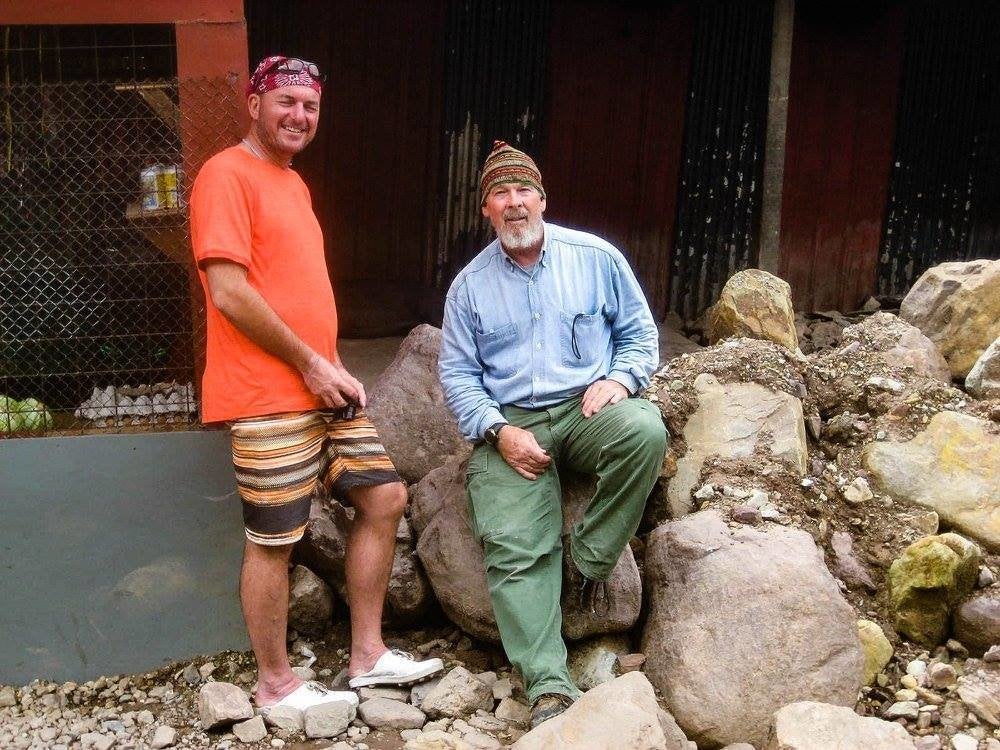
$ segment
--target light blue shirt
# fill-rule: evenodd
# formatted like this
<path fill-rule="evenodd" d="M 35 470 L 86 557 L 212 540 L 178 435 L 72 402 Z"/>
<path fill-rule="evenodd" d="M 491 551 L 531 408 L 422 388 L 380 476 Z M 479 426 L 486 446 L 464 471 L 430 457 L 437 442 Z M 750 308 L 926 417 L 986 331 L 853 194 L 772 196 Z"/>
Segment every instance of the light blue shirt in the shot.
<path fill-rule="evenodd" d="M 504 420 L 499 406 L 510 404 L 526 408 L 546 408 L 581 393 L 593 382 L 605 377 L 621 383 L 633 394 L 647 385 L 658 361 L 658 334 L 649 307 L 632 270 L 619 250 L 597 236 L 545 223 L 541 260 L 531 269 L 523 269 L 504 252 L 496 239 L 469 263 L 453 281 L 446 298 L 439 372 L 446 399 L 466 439 L 481 439 L 486 428 Z"/>

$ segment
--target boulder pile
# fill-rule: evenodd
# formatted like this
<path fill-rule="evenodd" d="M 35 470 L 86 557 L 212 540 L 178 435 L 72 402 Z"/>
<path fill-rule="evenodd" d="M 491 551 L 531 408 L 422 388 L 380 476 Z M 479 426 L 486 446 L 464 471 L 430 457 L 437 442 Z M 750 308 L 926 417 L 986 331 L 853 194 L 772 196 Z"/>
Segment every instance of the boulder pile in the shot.
<path fill-rule="evenodd" d="M 703 348 L 678 329 L 660 333 L 669 350 L 643 397 L 658 407 L 672 438 L 638 534 L 622 553 L 610 582 L 611 607 L 601 618 L 565 602 L 563 623 L 573 677 L 587 694 L 567 712 L 531 732 L 520 678 L 504 659 L 490 605 L 481 550 L 470 530 L 463 477 L 468 450 L 446 408 L 435 372 L 441 332 L 429 326 L 416 327 L 371 394 L 371 413 L 409 486 L 410 507 L 399 528 L 386 625 L 409 628 L 393 644 L 446 659 L 446 675 L 411 689 L 364 689 L 357 713 L 340 708 L 316 716 L 270 716 L 267 724 L 245 714 L 253 677 L 249 658 L 238 654 L 136 678 L 0 688 L 0 745 L 13 747 L 214 746 L 278 747 L 299 738 L 329 738 L 336 749 L 591 748 L 830 750 L 1000 750 L 1000 366 L 1000 260 L 943 264 L 923 274 L 896 314 L 870 299 L 860 311 L 796 314 L 786 283 L 758 270 L 737 273 L 697 328 L 707 334 Z M 332 499 L 317 497 L 292 577 L 290 648 L 303 673 L 336 685 L 346 662 L 343 559 L 352 512 Z M 565 529 L 583 513 L 594 487 L 591 477 L 562 475 Z"/>

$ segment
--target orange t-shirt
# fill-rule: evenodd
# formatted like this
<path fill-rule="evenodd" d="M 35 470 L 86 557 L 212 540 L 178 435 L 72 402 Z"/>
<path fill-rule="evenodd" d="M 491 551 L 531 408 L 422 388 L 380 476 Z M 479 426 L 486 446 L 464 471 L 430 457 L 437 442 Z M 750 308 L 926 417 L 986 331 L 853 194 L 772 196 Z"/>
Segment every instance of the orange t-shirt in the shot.
<path fill-rule="evenodd" d="M 285 412 L 322 408 L 323 403 L 307 389 L 298 370 L 262 349 L 233 326 L 212 304 L 204 269 L 206 261 L 217 259 L 238 263 L 248 269 L 247 279 L 276 313 L 311 349 L 331 360 L 336 353 L 337 319 L 334 297 L 326 265 L 321 228 L 312 210 L 308 188 L 296 172 L 260 159 L 237 145 L 215 155 L 204 164 L 193 185 L 190 208 L 192 246 L 206 298 L 207 348 L 202 395 L 202 422 L 213 422 Z"/>

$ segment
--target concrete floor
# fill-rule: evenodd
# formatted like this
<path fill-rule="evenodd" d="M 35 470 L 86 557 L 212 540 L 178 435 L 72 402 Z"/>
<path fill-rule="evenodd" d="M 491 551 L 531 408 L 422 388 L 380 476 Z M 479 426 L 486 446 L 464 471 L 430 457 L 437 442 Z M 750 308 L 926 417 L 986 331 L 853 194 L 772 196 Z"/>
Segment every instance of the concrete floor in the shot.
<path fill-rule="evenodd" d="M 369 394 L 378 377 L 394 359 L 404 337 L 390 337 L 367 339 L 339 339 L 338 344 L 338 351 L 345 366 L 349 372 L 361 381 Z"/>

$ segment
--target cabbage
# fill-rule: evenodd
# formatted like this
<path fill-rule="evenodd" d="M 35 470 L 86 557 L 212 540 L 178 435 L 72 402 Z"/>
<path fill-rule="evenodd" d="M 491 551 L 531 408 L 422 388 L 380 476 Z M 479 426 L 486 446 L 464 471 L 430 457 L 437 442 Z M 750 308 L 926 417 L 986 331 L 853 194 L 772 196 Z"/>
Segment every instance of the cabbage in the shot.
<path fill-rule="evenodd" d="M 23 428 L 22 416 L 19 412 L 19 403 L 14 399 L 0 394 L 0 435 L 3 435 L 19 431 Z"/>
<path fill-rule="evenodd" d="M 53 422 L 52 414 L 43 403 L 33 398 L 28 398 L 16 404 L 16 410 L 21 420 L 20 429 L 31 432 L 43 432 L 51 427 Z"/>

